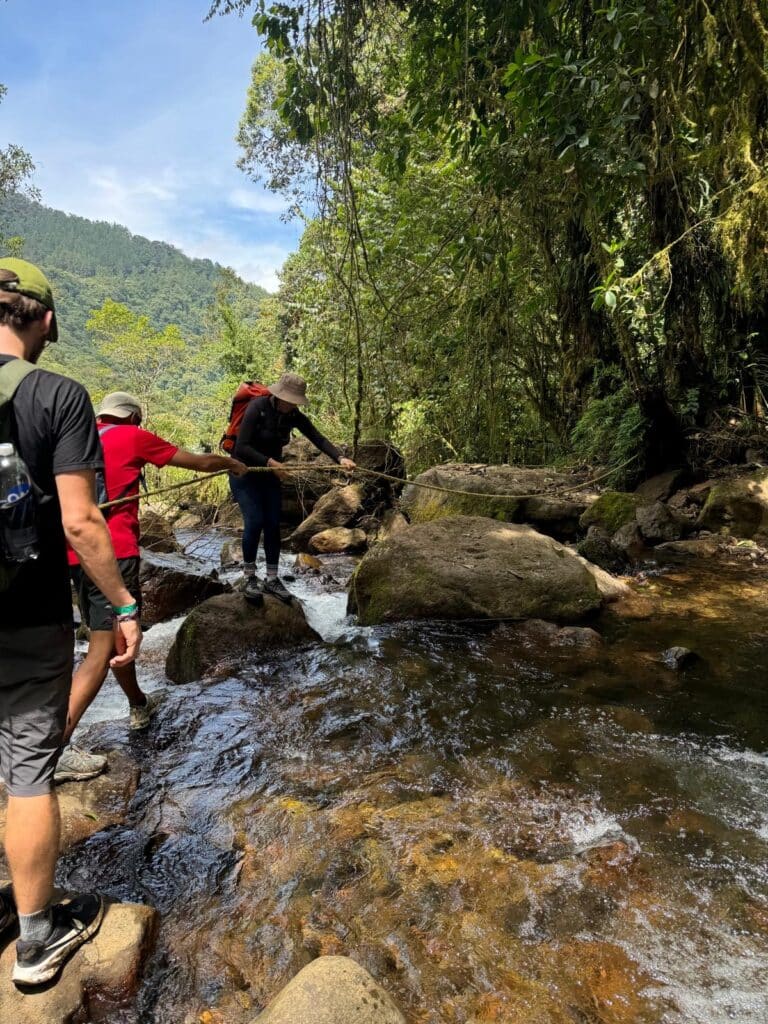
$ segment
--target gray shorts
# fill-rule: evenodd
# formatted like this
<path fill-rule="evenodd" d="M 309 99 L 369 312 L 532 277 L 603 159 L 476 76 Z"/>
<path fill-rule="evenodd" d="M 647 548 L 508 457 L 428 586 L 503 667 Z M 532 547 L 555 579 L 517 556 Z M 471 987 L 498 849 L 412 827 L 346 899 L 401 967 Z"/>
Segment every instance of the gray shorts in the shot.
<path fill-rule="evenodd" d="M 10 795 L 17 797 L 33 797 L 47 794 L 53 789 L 53 776 L 61 749 L 61 743 L 66 721 L 73 666 L 73 636 L 71 626 L 48 625 L 12 630 L 0 630 L 0 773 Z"/>

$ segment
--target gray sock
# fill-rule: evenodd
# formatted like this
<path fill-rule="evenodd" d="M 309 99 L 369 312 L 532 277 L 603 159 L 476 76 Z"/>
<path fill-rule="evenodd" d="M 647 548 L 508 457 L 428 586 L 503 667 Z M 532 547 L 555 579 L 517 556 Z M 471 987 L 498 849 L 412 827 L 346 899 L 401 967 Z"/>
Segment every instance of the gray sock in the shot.
<path fill-rule="evenodd" d="M 43 910 L 30 915 L 19 915 L 20 938 L 24 941 L 46 942 L 52 931 L 52 918 L 50 906 Z"/>
<path fill-rule="evenodd" d="M 253 577 L 256 572 L 256 562 L 244 562 L 243 567 L 244 575 L 247 577 Z"/>
<path fill-rule="evenodd" d="M 278 574 L 278 566 L 273 566 L 267 565 L 267 575 L 268 579 L 273 579 L 277 578 Z"/>

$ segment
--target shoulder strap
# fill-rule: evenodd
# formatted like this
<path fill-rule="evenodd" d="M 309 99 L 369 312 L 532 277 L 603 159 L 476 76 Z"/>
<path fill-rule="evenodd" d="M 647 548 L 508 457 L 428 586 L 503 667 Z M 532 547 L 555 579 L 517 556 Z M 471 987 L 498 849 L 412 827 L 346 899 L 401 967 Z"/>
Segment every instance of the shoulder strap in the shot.
<path fill-rule="evenodd" d="M 19 385 L 30 373 L 36 370 L 37 366 L 22 359 L 17 358 L 6 363 L 0 367 L 0 406 L 12 400 Z"/>

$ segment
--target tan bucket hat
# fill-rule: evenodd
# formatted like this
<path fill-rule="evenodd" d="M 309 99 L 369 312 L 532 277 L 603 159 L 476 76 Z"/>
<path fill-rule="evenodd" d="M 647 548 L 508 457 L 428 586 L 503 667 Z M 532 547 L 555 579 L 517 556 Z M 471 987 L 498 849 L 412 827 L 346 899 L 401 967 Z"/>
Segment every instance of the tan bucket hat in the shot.
<path fill-rule="evenodd" d="M 308 404 L 308 400 L 306 396 L 306 382 L 304 378 L 297 374 L 288 372 L 281 375 L 277 383 L 269 386 L 268 390 L 276 397 L 282 400 L 298 406 L 303 406 Z"/>
<path fill-rule="evenodd" d="M 110 415 L 120 418 L 126 418 L 136 413 L 142 415 L 141 405 L 138 399 L 128 393 L 122 392 L 117 392 L 106 395 L 96 410 L 96 416 Z"/>

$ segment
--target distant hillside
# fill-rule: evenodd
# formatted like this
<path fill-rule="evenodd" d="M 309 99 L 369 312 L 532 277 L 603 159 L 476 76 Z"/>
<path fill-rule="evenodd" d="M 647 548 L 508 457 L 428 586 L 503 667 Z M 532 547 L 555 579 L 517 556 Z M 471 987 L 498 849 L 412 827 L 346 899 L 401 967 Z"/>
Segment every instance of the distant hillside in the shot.
<path fill-rule="evenodd" d="M 173 246 L 134 235 L 120 225 L 92 221 L 51 209 L 20 196 L 0 199 L 0 237 L 21 236 L 24 240 L 23 257 L 40 265 L 49 274 L 55 289 L 62 341 L 81 349 L 88 339 L 84 327 L 91 311 L 110 298 L 149 318 L 159 328 L 175 322 L 188 338 L 202 336 L 206 311 L 211 303 L 221 267 L 209 260 L 189 258 Z M 247 288 L 256 302 L 268 294 L 264 289 L 252 285 Z"/>

